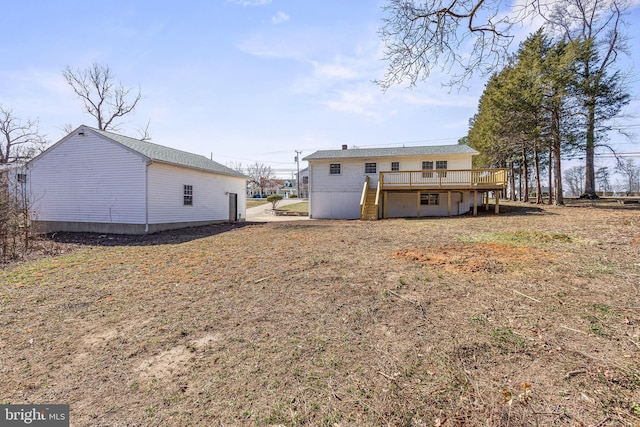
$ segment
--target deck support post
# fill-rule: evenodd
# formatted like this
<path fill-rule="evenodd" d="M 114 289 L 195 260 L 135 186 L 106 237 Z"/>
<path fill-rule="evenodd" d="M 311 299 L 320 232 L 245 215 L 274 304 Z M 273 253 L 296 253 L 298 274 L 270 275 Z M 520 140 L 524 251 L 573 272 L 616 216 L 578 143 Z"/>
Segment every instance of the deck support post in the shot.
<path fill-rule="evenodd" d="M 499 207 L 500 191 L 495 191 L 495 213 L 496 215 L 499 214 Z"/>
<path fill-rule="evenodd" d="M 477 216 L 477 190 L 474 190 L 473 193 L 473 216 Z"/>
<path fill-rule="evenodd" d="M 416 218 L 419 218 L 420 216 L 420 206 L 421 208 L 420 201 L 420 191 L 417 191 L 416 194 L 417 194 L 417 198 L 416 203 L 417 203 L 416 208 Z"/>
<path fill-rule="evenodd" d="M 387 219 L 388 215 L 387 214 L 387 208 L 388 202 L 387 204 L 388 198 L 388 193 L 389 192 L 385 191 L 383 193 L 383 219 Z"/>
<path fill-rule="evenodd" d="M 486 191 L 483 196 L 485 205 L 485 209 L 488 213 L 489 209 L 489 199 L 490 199 L 489 195 L 489 191 Z"/>
<path fill-rule="evenodd" d="M 447 194 L 447 200 L 448 216 L 450 216 L 452 215 L 451 211 L 452 195 L 451 191 L 448 191 Z"/>

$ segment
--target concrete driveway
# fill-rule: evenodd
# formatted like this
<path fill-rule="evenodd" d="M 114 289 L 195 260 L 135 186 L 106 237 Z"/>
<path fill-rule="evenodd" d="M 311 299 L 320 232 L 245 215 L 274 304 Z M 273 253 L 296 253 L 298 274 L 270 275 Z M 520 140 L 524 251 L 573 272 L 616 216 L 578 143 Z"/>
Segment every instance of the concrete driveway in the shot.
<path fill-rule="evenodd" d="M 294 221 L 309 220 L 309 216 L 278 216 L 266 213 L 264 213 L 265 209 L 271 209 L 271 203 L 265 202 L 266 204 L 246 209 L 246 221 L 251 222 L 265 222 L 288 221 Z M 279 202 L 278 207 L 281 207 L 293 204 L 299 203 L 304 200 L 298 199 L 284 199 Z"/>

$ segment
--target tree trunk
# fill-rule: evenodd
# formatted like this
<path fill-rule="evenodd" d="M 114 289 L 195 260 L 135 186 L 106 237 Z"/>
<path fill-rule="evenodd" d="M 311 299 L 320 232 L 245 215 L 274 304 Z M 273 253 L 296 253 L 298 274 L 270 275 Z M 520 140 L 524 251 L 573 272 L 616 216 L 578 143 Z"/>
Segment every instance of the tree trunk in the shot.
<path fill-rule="evenodd" d="M 539 159 L 539 153 L 537 147 L 534 147 L 534 175 L 536 187 L 536 204 L 543 204 L 542 195 L 542 191 L 540 174 Z"/>
<path fill-rule="evenodd" d="M 529 192 L 528 169 L 528 165 L 526 149 L 523 145 L 522 153 L 523 161 L 522 159 L 521 175 L 523 176 L 524 180 L 524 190 L 523 201 L 528 203 L 529 199 Z"/>
<path fill-rule="evenodd" d="M 559 108 L 554 108 L 552 115 L 552 149 L 554 165 L 554 177 L 555 205 L 564 205 L 561 163 L 561 145 L 560 122 L 560 113 Z"/>
<path fill-rule="evenodd" d="M 598 197 L 596 193 L 595 182 L 595 164 L 594 160 L 595 154 L 595 100 L 591 99 L 588 106 L 587 117 L 586 145 L 585 152 L 585 184 L 584 193 L 579 197 L 590 199 L 597 199 Z"/>
<path fill-rule="evenodd" d="M 509 176 L 510 182 L 510 186 L 511 190 L 510 199 L 512 201 L 516 201 L 517 199 L 516 189 L 515 182 L 515 170 L 514 163 L 512 160 L 509 164 L 510 172 Z"/>
<path fill-rule="evenodd" d="M 554 186 L 553 185 L 553 152 L 552 147 L 549 147 L 548 176 L 548 204 L 552 206 L 554 200 L 553 193 Z"/>

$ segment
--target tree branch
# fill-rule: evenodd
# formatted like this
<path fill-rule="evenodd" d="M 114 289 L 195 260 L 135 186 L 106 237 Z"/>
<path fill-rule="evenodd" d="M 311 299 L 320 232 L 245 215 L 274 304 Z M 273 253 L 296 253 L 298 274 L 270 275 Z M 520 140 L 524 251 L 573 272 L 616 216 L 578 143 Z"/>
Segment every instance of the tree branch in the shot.
<path fill-rule="evenodd" d="M 76 95 L 83 103 L 86 112 L 95 118 L 100 130 L 117 130 L 116 120 L 134 111 L 138 103 L 143 98 L 139 87 L 137 93 L 132 93 L 132 89 L 119 84 L 116 86 L 113 81 L 114 77 L 109 66 L 93 63 L 88 69 L 72 71 L 70 67 L 66 67 L 63 71 L 63 76 Z"/>

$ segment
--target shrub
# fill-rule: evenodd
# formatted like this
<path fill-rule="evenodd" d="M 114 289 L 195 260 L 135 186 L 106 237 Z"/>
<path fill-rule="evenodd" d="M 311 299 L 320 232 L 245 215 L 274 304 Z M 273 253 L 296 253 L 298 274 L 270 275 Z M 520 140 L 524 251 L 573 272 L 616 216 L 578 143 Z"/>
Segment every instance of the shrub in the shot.
<path fill-rule="evenodd" d="M 267 197 L 267 201 L 271 203 L 272 203 L 272 208 L 275 210 L 278 204 L 283 198 L 281 195 L 277 194 L 273 194 L 268 196 Z"/>
<path fill-rule="evenodd" d="M 18 259 L 24 255 L 29 246 L 31 234 L 28 205 L 26 196 L 25 187 L 16 182 L 11 182 L 7 176 L 0 176 L 0 264 L 8 260 Z"/>

